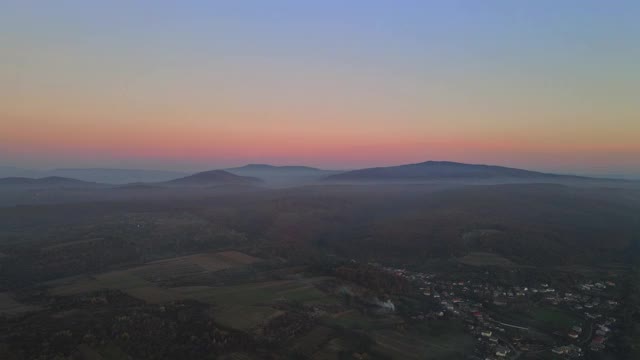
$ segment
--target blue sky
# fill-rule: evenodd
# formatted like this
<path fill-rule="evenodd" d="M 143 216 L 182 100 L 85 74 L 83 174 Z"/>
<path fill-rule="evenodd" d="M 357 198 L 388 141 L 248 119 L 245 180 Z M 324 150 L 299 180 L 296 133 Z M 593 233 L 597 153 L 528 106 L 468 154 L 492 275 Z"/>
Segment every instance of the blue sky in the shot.
<path fill-rule="evenodd" d="M 546 170 L 632 172 L 640 168 L 640 111 L 636 98 L 640 90 L 640 3 L 636 1 L 502 1 L 59 1 L 4 1 L 0 6 L 0 115 L 7 126 L 0 138 L 0 162 L 19 166 L 118 166 L 191 167 L 235 165 L 246 162 L 307 163 L 320 166 L 345 167 L 392 164 L 431 159 L 492 163 Z"/>

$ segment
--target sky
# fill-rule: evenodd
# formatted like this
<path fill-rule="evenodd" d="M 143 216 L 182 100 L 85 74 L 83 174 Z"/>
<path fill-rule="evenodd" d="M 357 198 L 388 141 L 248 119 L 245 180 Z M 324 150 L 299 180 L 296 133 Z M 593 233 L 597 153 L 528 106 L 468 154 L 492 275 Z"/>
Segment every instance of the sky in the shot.
<path fill-rule="evenodd" d="M 5 0 L 0 3 L 0 165 L 36 168 L 75 167 L 127 167 L 196 170 L 254 163 L 299 164 L 341 169 L 441 160 L 493 164 L 566 173 L 640 174 L 640 1 L 543 0 L 513 1 L 292 0 L 148 1 L 60 1 Z"/>

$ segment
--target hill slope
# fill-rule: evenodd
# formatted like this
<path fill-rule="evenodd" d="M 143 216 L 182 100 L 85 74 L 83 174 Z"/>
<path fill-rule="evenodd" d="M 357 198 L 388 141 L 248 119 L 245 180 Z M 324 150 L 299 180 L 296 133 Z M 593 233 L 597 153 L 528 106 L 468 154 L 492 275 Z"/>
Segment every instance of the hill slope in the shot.
<path fill-rule="evenodd" d="M 249 185 L 253 184 L 257 184 L 261 182 L 260 179 L 253 177 L 239 176 L 223 170 L 211 170 L 172 180 L 163 183 L 163 184 L 175 186 L 207 186 L 231 184 Z"/>
<path fill-rule="evenodd" d="M 136 169 L 100 168 L 62 168 L 47 171 L 45 175 L 67 177 L 81 180 L 113 184 L 125 184 L 137 182 L 153 182 L 173 180 L 179 177 L 188 175 L 189 174 L 175 171 Z"/>
<path fill-rule="evenodd" d="M 25 187 L 40 187 L 44 188 L 49 187 L 93 187 L 101 185 L 101 184 L 63 177 L 51 176 L 50 177 L 38 178 L 15 177 L 0 178 L 0 186 Z"/>
<path fill-rule="evenodd" d="M 316 181 L 330 175 L 338 173 L 337 171 L 327 170 L 304 166 L 277 166 L 265 164 L 250 164 L 240 167 L 225 169 L 227 171 L 237 175 L 246 176 L 257 177 L 266 181 L 267 183 L 275 185 L 289 185 L 307 183 Z"/>
<path fill-rule="evenodd" d="M 429 161 L 421 163 L 411 164 L 397 166 L 372 168 L 350 171 L 343 173 L 329 176 L 326 180 L 337 181 L 380 181 L 403 180 L 427 180 L 450 179 L 465 179 L 472 180 L 503 179 L 566 179 L 570 180 L 581 179 L 587 179 L 574 176 L 550 174 L 532 171 L 499 166 L 468 164 L 444 161 Z"/>
<path fill-rule="evenodd" d="M 278 166 L 266 164 L 248 164 L 240 167 L 230 168 L 226 169 L 226 171 L 283 171 L 306 172 L 322 172 L 327 171 L 321 169 L 305 166 Z"/>

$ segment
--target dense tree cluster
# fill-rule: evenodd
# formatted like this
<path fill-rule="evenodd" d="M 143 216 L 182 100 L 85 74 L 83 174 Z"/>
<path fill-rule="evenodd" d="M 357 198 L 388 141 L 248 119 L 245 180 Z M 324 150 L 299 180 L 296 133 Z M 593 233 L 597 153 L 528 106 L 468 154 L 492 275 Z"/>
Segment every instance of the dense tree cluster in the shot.
<path fill-rule="evenodd" d="M 35 317 L 0 320 L 0 358 L 15 359 L 75 359 L 83 344 L 92 349 L 104 349 L 113 347 L 137 359 L 165 359 L 169 358 L 192 359 L 213 359 L 219 354 L 235 351 L 254 351 L 257 347 L 255 342 L 248 334 L 219 326 L 212 319 L 210 306 L 194 302 L 179 302 L 167 305 L 149 305 L 129 297 L 119 291 L 104 291 L 78 297 L 57 298 L 51 306 L 52 310 L 39 313 Z"/>
<path fill-rule="evenodd" d="M 337 267 L 334 274 L 339 278 L 361 285 L 377 293 L 384 294 L 405 294 L 409 292 L 413 289 L 409 281 L 392 273 L 387 272 L 375 267 L 366 265 L 353 264 Z"/>

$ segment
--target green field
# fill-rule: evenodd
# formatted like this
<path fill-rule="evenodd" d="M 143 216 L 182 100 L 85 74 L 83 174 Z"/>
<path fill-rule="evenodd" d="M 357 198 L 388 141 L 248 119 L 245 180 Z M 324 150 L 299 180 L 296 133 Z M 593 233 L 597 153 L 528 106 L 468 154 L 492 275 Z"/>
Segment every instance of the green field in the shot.
<path fill-rule="evenodd" d="M 316 288 L 312 283 L 322 280 L 322 278 L 309 278 L 311 279 L 293 280 L 287 280 L 271 281 L 219 287 L 208 287 L 204 286 L 180 288 L 180 287 L 168 289 L 197 300 L 213 304 L 224 305 L 253 305 L 270 304 L 276 301 L 292 301 L 306 303 L 311 303 L 327 299 L 327 295 Z"/>
<path fill-rule="evenodd" d="M 153 284 L 127 271 L 115 271 L 93 276 L 82 276 L 56 280 L 47 284 L 50 288 L 49 292 L 53 295 L 58 296 L 64 296 L 75 295 L 105 289 L 114 289 L 123 290 L 141 287 L 146 287 L 153 286 Z"/>
<path fill-rule="evenodd" d="M 214 312 L 214 317 L 216 321 L 222 325 L 239 330 L 248 331 L 257 327 L 265 322 L 282 314 L 284 312 L 268 306 L 223 306 L 218 308 Z"/>
<path fill-rule="evenodd" d="M 323 280 L 325 278 L 308 278 L 310 279 L 272 281 L 219 287 L 196 286 L 172 288 L 167 290 L 184 297 L 215 305 L 214 318 L 222 324 L 236 329 L 247 330 L 254 328 L 270 318 L 276 316 L 280 313 L 270 306 L 279 301 L 296 302 L 307 304 L 335 302 L 335 300 L 319 290 L 312 283 Z"/>
<path fill-rule="evenodd" d="M 462 257 L 457 259 L 460 263 L 467 265 L 474 266 L 490 266 L 511 267 L 517 265 L 510 260 L 506 258 L 494 253 L 478 252 L 472 252 Z"/>
<path fill-rule="evenodd" d="M 334 315 L 330 317 L 323 319 L 323 323 L 330 326 L 336 326 L 351 329 L 356 329 L 369 330 L 375 328 L 375 320 L 372 318 L 360 313 L 360 312 L 355 310 L 351 310 L 346 312 Z"/>
<path fill-rule="evenodd" d="M 215 253 L 204 253 L 157 261 L 123 270 L 112 271 L 92 276 L 79 276 L 47 282 L 52 295 L 62 296 L 73 295 L 104 289 L 117 289 L 127 292 L 132 296 L 151 303 L 158 303 L 174 301 L 181 298 L 180 294 L 174 294 L 158 286 L 158 283 L 168 279 L 173 279 L 197 274 L 208 273 L 231 268 L 245 266 L 260 260 L 256 258 L 236 251 L 227 251 Z"/>
<path fill-rule="evenodd" d="M 400 323 L 402 323 L 402 320 L 396 317 L 390 316 L 378 317 L 368 316 L 356 310 L 350 310 L 345 312 L 333 315 L 322 319 L 322 323 L 328 326 L 338 326 L 346 329 L 359 330 L 368 330 L 388 328 Z"/>
<path fill-rule="evenodd" d="M 331 328 L 324 326 L 316 326 L 306 334 L 292 342 L 291 347 L 294 353 L 298 353 L 302 354 L 307 357 L 311 355 L 324 344 L 329 340 L 333 332 Z"/>
<path fill-rule="evenodd" d="M 158 286 L 153 280 L 193 272 L 194 267 L 207 271 L 251 264 L 258 259 L 236 252 L 224 252 L 212 254 L 201 254 L 156 262 L 125 270 L 114 271 L 94 276 L 82 276 L 58 280 L 49 283 L 51 295 L 64 296 L 85 293 L 102 289 L 117 289 L 146 302 L 156 304 L 167 303 L 183 299 L 191 299 L 214 305 L 214 318 L 222 324 L 239 330 L 250 330 L 280 313 L 271 306 L 280 301 L 307 304 L 336 302 L 336 300 L 316 288 L 313 284 L 327 278 L 304 278 L 292 280 L 269 281 L 229 286 L 192 286 L 165 288 Z"/>
<path fill-rule="evenodd" d="M 570 311 L 563 309 L 545 305 L 532 308 L 530 311 L 525 312 L 515 311 L 511 311 L 507 309 L 496 309 L 492 314 L 496 320 L 520 326 L 549 331 L 565 331 L 574 325 L 583 323 L 584 319 Z"/>
<path fill-rule="evenodd" d="M 379 330 L 373 332 L 373 338 L 376 343 L 374 350 L 378 351 L 395 359 L 457 359 L 461 357 L 472 349 L 474 345 L 474 341 L 472 337 L 464 332 L 462 328 L 459 324 L 444 323 L 436 323 L 426 324 L 406 330 Z"/>
<path fill-rule="evenodd" d="M 7 292 L 0 292 L 0 314 L 5 315 L 16 315 L 21 314 L 27 312 L 34 311 L 39 309 L 39 307 L 31 305 L 23 304 L 17 301 Z"/>
<path fill-rule="evenodd" d="M 551 307 L 539 307 L 532 310 L 530 314 L 531 318 L 538 322 L 544 323 L 548 326 L 554 327 L 560 329 L 567 329 L 576 324 L 582 323 L 582 319 L 570 312 L 564 310 Z"/>
<path fill-rule="evenodd" d="M 640 324 L 636 323 L 635 326 L 633 333 L 633 337 L 631 339 L 631 350 L 632 354 L 631 358 L 634 359 L 639 359 L 640 357 Z"/>

